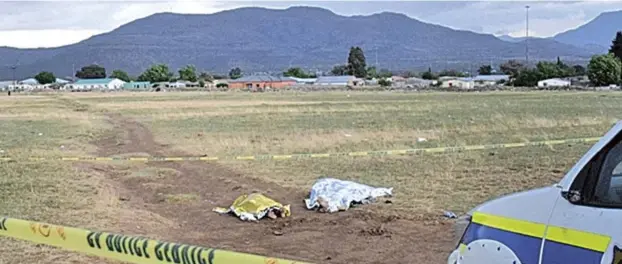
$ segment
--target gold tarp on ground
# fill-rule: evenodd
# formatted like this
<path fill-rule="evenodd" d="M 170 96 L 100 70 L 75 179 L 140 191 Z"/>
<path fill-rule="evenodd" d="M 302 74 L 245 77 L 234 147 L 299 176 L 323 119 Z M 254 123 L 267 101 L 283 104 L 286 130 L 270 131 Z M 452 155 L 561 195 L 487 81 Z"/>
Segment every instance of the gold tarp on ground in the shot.
<path fill-rule="evenodd" d="M 217 207 L 212 210 L 222 214 L 233 213 L 242 220 L 247 221 L 257 221 L 267 215 L 269 217 L 273 219 L 279 217 L 286 217 L 291 216 L 290 205 L 283 205 L 259 193 L 254 193 L 247 195 L 242 195 L 237 198 L 229 208 L 225 208 Z"/>

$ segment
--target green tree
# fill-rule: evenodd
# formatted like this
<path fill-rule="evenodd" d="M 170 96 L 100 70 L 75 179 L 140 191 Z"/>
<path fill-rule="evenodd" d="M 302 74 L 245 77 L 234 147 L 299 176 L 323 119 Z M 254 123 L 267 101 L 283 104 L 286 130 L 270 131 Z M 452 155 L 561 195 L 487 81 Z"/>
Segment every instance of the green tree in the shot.
<path fill-rule="evenodd" d="M 581 65 L 575 65 L 572 67 L 574 72 L 575 72 L 575 75 L 585 75 L 587 73 L 585 67 L 584 67 Z"/>
<path fill-rule="evenodd" d="M 348 74 L 347 72 L 347 68 L 348 69 L 346 65 L 335 65 L 331 71 L 331 74 L 335 76 L 342 76 Z"/>
<path fill-rule="evenodd" d="M 590 81 L 597 86 L 604 86 L 612 84 L 619 84 L 621 80 L 622 74 L 622 62 L 618 59 L 611 53 L 604 55 L 596 55 L 592 57 L 588 65 L 587 73 Z"/>
<path fill-rule="evenodd" d="M 378 73 L 378 77 L 381 78 L 389 78 L 393 76 L 393 73 L 387 69 L 380 69 L 380 71 Z"/>
<path fill-rule="evenodd" d="M 561 74 L 560 78 L 561 77 L 568 77 L 575 76 L 576 74 L 576 72 L 574 68 L 562 62 L 560 58 L 558 56 L 557 59 L 557 66 Z"/>
<path fill-rule="evenodd" d="M 367 76 L 366 72 L 367 68 L 366 63 L 366 59 L 363 51 L 360 47 L 356 46 L 357 47 L 351 47 L 348 58 L 347 69 L 347 74 L 352 75 L 358 78 L 362 78 Z"/>
<path fill-rule="evenodd" d="M 371 66 L 367 68 L 366 72 L 367 74 L 366 78 L 370 80 L 374 78 L 378 78 L 378 74 L 377 70 L 375 66 Z"/>
<path fill-rule="evenodd" d="M 536 70 L 540 73 L 540 76 L 544 79 L 556 78 L 565 77 L 562 68 L 556 63 L 549 62 L 545 61 L 540 61 L 542 62 L 538 62 L 536 66 Z"/>
<path fill-rule="evenodd" d="M 55 83 L 56 79 L 56 78 L 53 73 L 45 71 L 41 72 L 34 77 L 37 81 L 38 83 L 43 85 L 48 84 Z"/>
<path fill-rule="evenodd" d="M 432 72 L 431 68 L 428 68 L 428 71 L 425 72 L 421 74 L 422 79 L 430 80 L 434 80 L 438 78 L 438 76 L 437 76 Z"/>
<path fill-rule="evenodd" d="M 287 77 L 305 78 L 309 78 L 309 74 L 307 74 L 304 70 L 299 67 L 293 67 L 288 69 L 282 74 Z"/>
<path fill-rule="evenodd" d="M 387 87 L 391 86 L 391 81 L 387 79 L 383 78 L 378 81 L 378 84 L 383 87 Z"/>
<path fill-rule="evenodd" d="M 195 66 L 191 65 L 188 65 L 178 71 L 180 79 L 183 80 L 192 82 L 196 82 L 198 80 Z"/>
<path fill-rule="evenodd" d="M 106 78 L 106 72 L 105 68 L 95 64 L 85 66 L 80 69 L 82 70 L 77 71 L 75 75 L 75 77 L 82 79 L 93 79 Z"/>
<path fill-rule="evenodd" d="M 173 73 L 171 72 L 166 64 L 159 64 L 151 67 L 141 74 L 138 78 L 139 81 L 148 81 L 153 83 L 158 82 L 167 82 L 173 79 Z"/>
<path fill-rule="evenodd" d="M 204 88 L 206 84 L 204 80 L 202 79 L 200 79 L 198 83 L 199 83 L 199 87 Z"/>
<path fill-rule="evenodd" d="M 207 82 L 211 82 L 216 78 L 210 74 L 206 72 L 201 72 L 199 75 L 199 79 L 202 80 L 203 80 Z"/>
<path fill-rule="evenodd" d="M 214 74 L 212 77 L 214 80 L 222 80 L 227 78 L 229 76 L 223 75 Z"/>
<path fill-rule="evenodd" d="M 417 77 L 418 76 L 416 72 L 412 71 L 406 71 L 402 73 L 401 76 L 405 78 Z"/>
<path fill-rule="evenodd" d="M 106 78 L 106 68 L 100 66 L 95 64 L 91 65 L 85 66 L 80 69 L 80 70 L 76 72 L 76 77 L 82 79 L 97 79 Z"/>
<path fill-rule="evenodd" d="M 123 81 L 128 82 L 132 81 L 131 80 L 130 76 L 124 71 L 120 70 L 113 70 L 113 71 L 110 76 L 112 78 L 116 78 Z"/>
<path fill-rule="evenodd" d="M 461 77 L 465 77 L 468 75 L 464 73 L 456 70 L 450 69 L 452 70 L 445 70 L 441 71 L 438 75 L 442 77 L 443 76 Z"/>
<path fill-rule="evenodd" d="M 618 31 L 615 38 L 612 42 L 611 48 L 610 48 L 609 52 L 611 53 L 620 60 L 622 60 L 622 31 Z"/>
<path fill-rule="evenodd" d="M 516 76 L 513 82 L 514 86 L 533 87 L 537 86 L 538 81 L 544 79 L 541 72 L 537 69 L 522 69 Z"/>
<path fill-rule="evenodd" d="M 491 65 L 483 65 L 479 67 L 478 72 L 479 75 L 491 75 L 493 70 Z"/>
<path fill-rule="evenodd" d="M 238 67 L 234 68 L 229 71 L 229 78 L 232 79 L 237 79 L 241 77 L 242 77 L 242 70 Z"/>
<path fill-rule="evenodd" d="M 514 78 L 515 77 L 519 74 L 519 72 L 527 68 L 523 65 L 523 64 L 516 60 L 510 60 L 500 65 L 500 71 L 507 75 L 508 75 Z"/>

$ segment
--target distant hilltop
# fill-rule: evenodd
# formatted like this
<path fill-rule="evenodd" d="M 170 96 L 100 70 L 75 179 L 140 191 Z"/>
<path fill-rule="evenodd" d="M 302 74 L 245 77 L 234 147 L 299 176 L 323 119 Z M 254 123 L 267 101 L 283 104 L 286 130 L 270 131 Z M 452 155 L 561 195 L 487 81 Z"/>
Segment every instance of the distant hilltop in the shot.
<path fill-rule="evenodd" d="M 7 66 L 15 64 L 19 65 L 15 72 L 18 78 L 32 76 L 41 71 L 50 71 L 59 76 L 73 76 L 73 67 L 96 63 L 110 69 L 124 69 L 134 76 L 155 63 L 165 63 L 174 70 L 190 63 L 203 70 L 224 73 L 236 66 L 248 71 L 281 71 L 290 66 L 299 66 L 312 70 L 330 70 L 335 64 L 344 64 L 350 46 L 362 46 L 369 63 L 374 63 L 378 57 L 379 68 L 400 69 L 454 68 L 476 67 L 483 63 L 498 62 L 525 57 L 523 44 L 504 41 L 490 34 L 481 34 L 422 22 L 402 14 L 386 12 L 365 16 L 340 16 L 328 10 L 314 7 L 293 7 L 282 10 L 250 7 L 225 11 L 207 15 L 162 13 L 152 15 L 126 24 L 108 33 L 97 35 L 76 44 L 56 48 L 32 49 L 0 48 L 0 79 L 10 79 L 13 71 Z M 594 49 L 587 48 L 581 36 L 601 36 L 591 38 L 601 45 L 616 33 L 608 27 L 621 27 L 621 12 L 612 12 L 575 30 L 559 34 L 551 39 L 530 39 L 530 58 L 537 60 L 553 60 L 560 56 L 566 61 L 586 61 L 595 53 Z M 591 26 L 590 23 L 609 23 L 607 27 Z"/>
<path fill-rule="evenodd" d="M 597 53 L 606 52 L 609 48 L 613 39 L 615 32 L 622 30 L 622 11 L 604 12 L 587 23 L 576 28 L 558 34 L 548 39 L 582 48 L 590 52 Z M 524 41 L 526 37 L 514 37 L 506 35 L 498 36 L 499 39 L 509 42 L 515 43 Z"/>

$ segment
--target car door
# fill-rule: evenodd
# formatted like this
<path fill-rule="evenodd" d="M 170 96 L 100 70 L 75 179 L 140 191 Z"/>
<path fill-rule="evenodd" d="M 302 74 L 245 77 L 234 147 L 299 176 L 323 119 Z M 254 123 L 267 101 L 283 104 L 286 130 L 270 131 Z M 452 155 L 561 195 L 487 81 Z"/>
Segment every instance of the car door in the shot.
<path fill-rule="evenodd" d="M 560 194 L 565 199 L 558 199 L 551 214 L 546 232 L 540 259 L 542 264 L 564 264 L 568 263 L 595 264 L 622 264 L 622 200 L 622 135 L 618 131 L 617 135 L 613 135 L 608 142 L 602 142 L 602 148 L 590 158 L 588 162 L 584 163 L 582 168 L 577 168 L 577 175 L 567 187 L 562 187 Z"/>

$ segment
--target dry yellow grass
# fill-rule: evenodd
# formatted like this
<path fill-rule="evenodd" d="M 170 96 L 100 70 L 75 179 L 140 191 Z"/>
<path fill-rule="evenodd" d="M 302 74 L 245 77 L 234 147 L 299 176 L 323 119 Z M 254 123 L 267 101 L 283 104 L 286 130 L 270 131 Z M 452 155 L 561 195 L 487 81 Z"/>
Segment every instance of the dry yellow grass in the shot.
<path fill-rule="evenodd" d="M 275 93 L 261 94 L 188 92 L 184 93 L 72 93 L 47 96 L 0 96 L 0 150 L 14 157 L 38 156 L 83 155 L 94 152 L 89 142 L 110 128 L 102 111 L 116 112 L 139 120 L 153 131 L 157 141 L 192 154 L 216 156 L 361 151 L 497 143 L 601 136 L 622 113 L 621 95 L 613 93 L 555 93 L 551 92 L 458 94 L 440 93 L 405 94 L 381 92 Z M 586 150 L 588 145 L 559 146 L 430 155 L 351 158 L 347 157 L 273 161 L 221 161 L 246 176 L 305 190 L 319 177 L 330 176 L 375 185 L 396 187 L 394 203 L 375 210 L 396 212 L 416 218 L 436 217 L 442 210 L 466 211 L 475 205 L 498 195 L 554 183 Z M 172 225 L 168 220 L 143 210 L 129 210 L 119 199 L 119 186 L 90 165 L 67 162 L 20 162 L 0 164 L 0 210 L 9 216 L 117 232 L 139 222 L 140 228 L 129 229 L 154 238 L 160 237 L 154 230 Z M 39 263 L 104 262 L 99 259 L 0 238 L 0 247 L 13 249 L 0 252 L 0 263 Z M 150 178 L 144 185 L 156 189 L 168 187 L 157 181 L 180 172 L 147 167 L 144 163 L 115 163 L 99 164 L 103 171 L 113 168 L 118 178 L 140 180 Z M 185 203 L 196 198 L 188 194 L 180 193 L 163 197 L 164 201 Z M 126 153 L 117 156 L 146 156 L 146 153 Z"/>
<path fill-rule="evenodd" d="M 169 221 L 147 211 L 129 208 L 119 200 L 119 186 L 100 171 L 91 169 L 91 165 L 56 161 L 29 162 L 24 159 L 30 156 L 44 156 L 42 157 L 85 155 L 96 149 L 89 142 L 110 128 L 102 116 L 95 113 L 76 112 L 69 106 L 55 98 L 39 96 L 0 96 L 1 107 L 0 122 L 0 156 L 8 155 L 19 160 L 15 162 L 0 162 L 0 210 L 3 216 L 99 230 L 118 231 L 130 229 L 147 234 L 153 230 L 172 225 Z M 110 261 L 21 241 L 0 237 L 0 263 L 112 263 Z"/>
<path fill-rule="evenodd" d="M 500 143 L 598 136 L 605 132 L 622 112 L 622 108 L 617 103 L 621 96 L 613 93 L 563 93 L 546 92 L 518 93 L 498 92 L 474 94 L 439 93 L 404 94 L 385 92 L 285 93 L 258 94 L 228 93 L 200 93 L 134 94 L 120 93 L 109 96 L 74 96 L 74 99 L 94 107 L 105 108 L 136 119 L 150 127 L 159 141 L 195 155 L 226 156 L 242 155 L 341 152 Z M 491 197 L 505 193 L 552 183 L 580 156 L 587 146 L 579 145 L 571 147 L 536 148 L 422 156 L 371 158 L 339 158 L 275 161 L 226 161 L 227 165 L 245 173 L 248 177 L 256 177 L 282 185 L 306 189 L 320 176 L 330 176 L 374 184 L 396 187 L 395 208 L 416 215 L 435 213 L 443 209 L 463 211 Z M 425 138 L 426 142 L 419 142 L 419 138 Z"/>
<path fill-rule="evenodd" d="M 276 106 L 281 105 L 304 104 L 318 104 L 311 102 L 294 102 L 280 101 L 276 102 L 266 101 L 221 101 L 217 100 L 199 101 L 194 100 L 190 101 L 162 101 L 152 102 L 148 101 L 134 102 L 110 103 L 102 103 L 96 104 L 96 106 L 107 109 L 131 110 L 138 109 L 166 109 L 170 110 L 190 108 L 215 107 L 219 107 L 226 106 L 230 107 L 251 106 L 259 106 L 264 105 L 268 106 L 272 105 Z"/>

